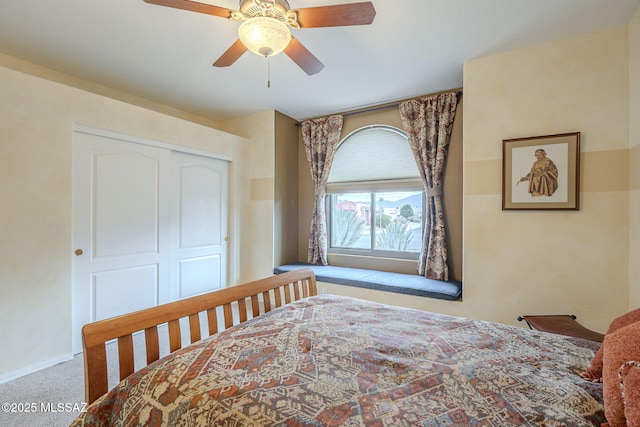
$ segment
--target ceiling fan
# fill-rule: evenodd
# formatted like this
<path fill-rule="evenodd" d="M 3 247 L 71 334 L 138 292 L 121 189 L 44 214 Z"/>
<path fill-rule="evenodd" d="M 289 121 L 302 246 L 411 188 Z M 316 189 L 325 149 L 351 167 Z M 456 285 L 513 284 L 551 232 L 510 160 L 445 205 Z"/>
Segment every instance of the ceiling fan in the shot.
<path fill-rule="evenodd" d="M 376 12 L 371 2 L 362 2 L 338 5 L 314 7 L 292 10 L 286 0 L 240 0 L 239 10 L 234 10 L 189 0 L 143 0 L 148 3 L 212 15 L 236 21 L 242 22 L 238 30 L 238 39 L 213 63 L 217 67 L 230 66 L 248 50 L 265 57 L 273 56 L 283 51 L 303 70 L 309 75 L 316 74 L 324 68 L 323 64 L 291 34 L 290 28 L 298 29 L 341 26 L 367 25 L 372 23 Z"/>

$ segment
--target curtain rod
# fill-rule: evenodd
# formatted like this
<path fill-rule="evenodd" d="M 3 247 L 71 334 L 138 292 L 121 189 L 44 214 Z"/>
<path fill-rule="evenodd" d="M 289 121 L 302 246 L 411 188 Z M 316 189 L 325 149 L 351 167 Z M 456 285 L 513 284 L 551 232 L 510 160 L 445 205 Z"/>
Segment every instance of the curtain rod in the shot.
<path fill-rule="evenodd" d="M 397 107 L 403 102 L 411 100 L 418 99 L 450 92 L 457 92 L 462 93 L 462 87 L 450 89 L 414 97 L 392 102 L 380 104 L 368 107 L 364 107 L 359 109 L 350 110 L 338 113 L 328 114 L 331 115 L 341 115 L 344 117 L 372 112 L 379 111 L 391 108 Z M 298 121 L 297 124 L 301 125 L 302 121 Z"/>

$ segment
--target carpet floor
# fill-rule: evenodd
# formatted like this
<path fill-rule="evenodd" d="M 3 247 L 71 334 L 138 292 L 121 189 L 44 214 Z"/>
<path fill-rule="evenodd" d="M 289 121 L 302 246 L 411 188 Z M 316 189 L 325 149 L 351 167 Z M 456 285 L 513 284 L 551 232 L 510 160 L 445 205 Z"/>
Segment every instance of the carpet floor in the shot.
<path fill-rule="evenodd" d="M 78 415 L 84 403 L 84 383 L 82 354 L 78 354 L 70 361 L 30 374 L 0 385 L 0 403 L 3 407 L 0 411 L 0 426 L 15 427 L 55 427 L 68 426 Z"/>

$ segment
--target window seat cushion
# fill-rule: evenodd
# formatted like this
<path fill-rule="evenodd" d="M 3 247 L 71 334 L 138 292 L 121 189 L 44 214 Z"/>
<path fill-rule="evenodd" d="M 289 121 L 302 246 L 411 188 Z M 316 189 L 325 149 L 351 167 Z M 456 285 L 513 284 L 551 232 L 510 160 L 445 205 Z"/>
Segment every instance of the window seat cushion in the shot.
<path fill-rule="evenodd" d="M 462 293 L 462 282 L 451 280 L 446 282 L 426 278 L 418 275 L 387 272 L 374 270 L 331 266 L 321 266 L 298 262 L 293 264 L 282 265 L 274 268 L 274 273 L 278 274 L 305 267 L 312 267 L 317 281 L 391 292 L 448 300 L 458 300 Z"/>

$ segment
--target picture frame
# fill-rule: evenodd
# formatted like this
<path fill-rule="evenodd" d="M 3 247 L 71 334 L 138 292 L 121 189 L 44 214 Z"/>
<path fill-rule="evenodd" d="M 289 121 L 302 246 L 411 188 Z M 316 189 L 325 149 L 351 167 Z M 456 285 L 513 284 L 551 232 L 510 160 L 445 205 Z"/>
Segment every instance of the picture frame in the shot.
<path fill-rule="evenodd" d="M 580 132 L 567 133 L 503 140 L 502 187 L 502 210 L 579 210 Z"/>

